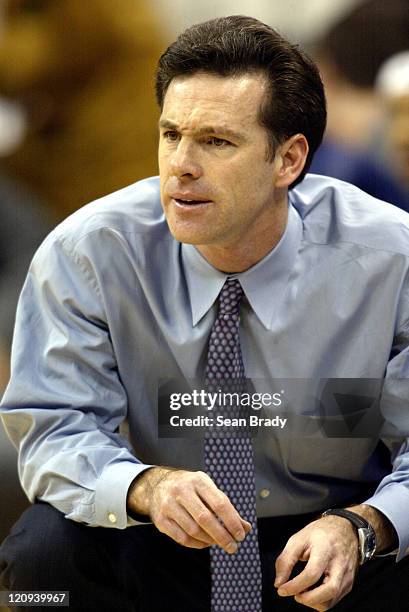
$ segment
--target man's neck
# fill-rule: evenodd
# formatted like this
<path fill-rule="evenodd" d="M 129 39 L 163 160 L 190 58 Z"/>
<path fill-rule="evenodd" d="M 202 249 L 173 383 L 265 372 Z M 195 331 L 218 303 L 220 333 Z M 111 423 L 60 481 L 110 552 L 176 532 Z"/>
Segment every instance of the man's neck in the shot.
<path fill-rule="evenodd" d="M 256 238 L 247 240 L 242 240 L 225 245 L 196 245 L 197 249 L 201 254 L 212 266 L 221 271 L 227 273 L 236 273 L 243 272 L 254 266 L 260 261 L 278 244 L 286 229 L 288 214 L 288 208 L 286 206 L 279 209 L 276 214 L 273 224 L 266 224 L 262 231 L 258 233 Z"/>

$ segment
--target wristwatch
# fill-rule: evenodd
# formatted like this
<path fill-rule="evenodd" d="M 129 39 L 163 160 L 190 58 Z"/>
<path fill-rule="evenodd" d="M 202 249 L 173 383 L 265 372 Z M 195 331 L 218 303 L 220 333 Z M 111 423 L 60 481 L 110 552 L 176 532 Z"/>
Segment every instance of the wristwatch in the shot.
<path fill-rule="evenodd" d="M 375 552 L 377 544 L 375 532 L 370 523 L 361 516 L 349 510 L 343 509 L 328 509 L 320 516 L 336 515 L 347 519 L 356 527 L 358 538 L 359 561 L 360 565 L 365 563 L 371 559 Z"/>

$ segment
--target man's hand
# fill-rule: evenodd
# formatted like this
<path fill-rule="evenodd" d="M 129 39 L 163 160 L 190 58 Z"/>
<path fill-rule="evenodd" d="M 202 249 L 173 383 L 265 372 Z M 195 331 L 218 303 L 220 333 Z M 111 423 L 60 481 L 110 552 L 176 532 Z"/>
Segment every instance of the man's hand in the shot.
<path fill-rule="evenodd" d="M 283 551 L 276 561 L 276 577 L 275 584 L 281 596 L 293 596 L 297 602 L 321 612 L 330 609 L 351 590 L 358 567 L 358 540 L 356 530 L 347 518 L 330 515 L 312 522 L 289 539 Z M 379 553 L 396 548 L 398 541 L 394 527 L 383 513 L 368 505 L 362 504 L 347 508 L 369 521 L 375 531 L 377 542 L 376 552 Z M 302 572 L 294 578 L 289 580 L 292 569 L 298 560 L 307 562 Z"/>
<path fill-rule="evenodd" d="M 276 561 L 276 576 L 275 585 L 278 589 L 278 594 L 282 596 L 293 596 L 298 603 L 319 611 L 326 611 L 332 607 L 352 589 L 353 584 L 358 565 L 358 540 L 355 528 L 347 519 L 331 515 L 319 519 L 311 523 L 291 537 L 284 549 Z M 289 579 L 292 570 L 297 561 L 303 561 L 307 562 L 302 572 L 290 580 Z"/>
<path fill-rule="evenodd" d="M 148 515 L 158 529 L 183 546 L 200 549 L 217 544 L 230 554 L 237 552 L 239 542 L 243 541 L 252 526 L 248 522 L 241 518 L 225 494 L 218 489 L 210 477 L 202 471 L 195 472 L 156 467 L 147 470 L 133 482 L 129 490 L 127 502 L 129 509 L 139 514 Z"/>

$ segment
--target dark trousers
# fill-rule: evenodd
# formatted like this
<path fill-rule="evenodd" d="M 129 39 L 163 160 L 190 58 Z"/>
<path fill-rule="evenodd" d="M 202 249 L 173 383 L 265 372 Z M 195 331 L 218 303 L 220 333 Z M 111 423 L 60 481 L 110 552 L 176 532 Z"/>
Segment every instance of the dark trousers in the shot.
<path fill-rule="evenodd" d="M 209 551 L 184 548 L 158 532 L 153 525 L 138 526 L 122 530 L 88 527 L 65 519 L 61 513 L 46 504 L 35 504 L 24 513 L 0 548 L 0 588 L 10 590 L 59 590 L 70 591 L 70 611 L 127 612 L 210 612 Z M 397 610 L 409 611 L 409 563 L 405 559 L 397 565 L 393 557 L 375 559 L 360 569 L 353 591 L 333 609 L 339 611 L 369 612 Z M 308 610 L 291 599 L 278 597 L 274 588 L 274 562 L 289 537 L 312 519 L 309 515 L 298 517 L 259 519 L 259 535 L 263 574 L 263 612 Z M 253 612 L 249 611 L 228 610 L 225 612 Z M 24 607 L 16 610 L 32 610 Z"/>

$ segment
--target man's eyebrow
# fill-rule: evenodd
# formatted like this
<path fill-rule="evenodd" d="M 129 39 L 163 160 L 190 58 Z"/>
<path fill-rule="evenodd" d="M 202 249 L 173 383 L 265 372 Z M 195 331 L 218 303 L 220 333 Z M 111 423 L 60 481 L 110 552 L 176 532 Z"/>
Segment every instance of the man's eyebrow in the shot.
<path fill-rule="evenodd" d="M 161 128 L 172 129 L 177 130 L 177 124 L 176 124 L 169 120 L 165 119 L 160 119 L 158 123 L 159 128 Z"/>
<path fill-rule="evenodd" d="M 233 130 L 227 126 L 223 125 L 210 125 L 206 126 L 202 126 L 194 131 L 197 135 L 216 134 L 222 134 L 237 139 L 243 140 L 244 136 Z M 170 120 L 164 119 L 159 119 L 159 128 L 173 130 L 178 131 L 179 129 L 178 125 Z"/>

